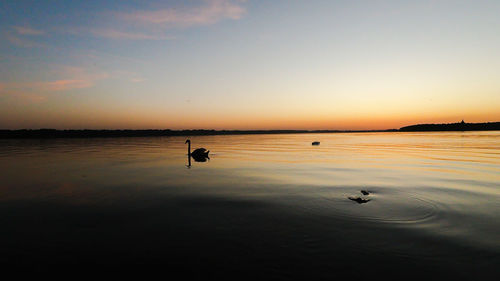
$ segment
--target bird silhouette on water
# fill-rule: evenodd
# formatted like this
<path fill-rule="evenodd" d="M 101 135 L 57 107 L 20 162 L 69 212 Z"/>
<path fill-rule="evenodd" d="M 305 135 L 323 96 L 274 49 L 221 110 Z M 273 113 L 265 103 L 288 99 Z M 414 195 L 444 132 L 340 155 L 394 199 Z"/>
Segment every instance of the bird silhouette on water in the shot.
<path fill-rule="evenodd" d="M 360 204 L 366 203 L 370 201 L 370 199 L 367 199 L 359 197 L 348 197 L 348 199 L 349 199 L 356 202 Z"/>
<path fill-rule="evenodd" d="M 210 159 L 208 153 L 209 155 L 209 150 L 207 150 L 204 148 L 198 148 L 194 150 L 191 153 L 191 142 L 189 139 L 184 142 L 188 144 L 188 157 L 192 157 L 195 161 L 200 162 L 206 162 L 207 159 Z"/>
<path fill-rule="evenodd" d="M 359 204 L 367 203 L 368 202 L 372 200 L 370 199 L 364 198 L 356 196 L 357 197 L 351 196 L 350 196 L 347 198 L 358 203 Z M 364 195 L 366 196 L 370 194 L 371 193 L 365 190 L 361 190 L 360 192 Z"/>

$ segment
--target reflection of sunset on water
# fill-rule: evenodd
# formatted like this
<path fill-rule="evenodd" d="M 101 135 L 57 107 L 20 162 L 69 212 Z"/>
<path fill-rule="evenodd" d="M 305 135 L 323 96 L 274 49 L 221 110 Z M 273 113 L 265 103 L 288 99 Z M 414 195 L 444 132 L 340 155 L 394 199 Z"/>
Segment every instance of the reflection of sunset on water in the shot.
<path fill-rule="evenodd" d="M 99 257 L 91 256 L 103 264 L 135 264 L 146 257 L 152 263 L 171 264 L 172 260 L 211 251 L 213 264 L 188 257 L 186 262 L 213 273 L 231 275 L 249 265 L 260 268 L 253 274 L 269 276 L 279 275 L 296 262 L 278 259 L 285 240 L 289 248 L 288 256 L 299 259 L 303 252 L 310 252 L 307 259 L 315 264 L 330 264 L 311 276 L 322 276 L 360 261 L 349 253 L 365 252 L 364 258 L 380 260 L 378 253 L 386 253 L 377 270 L 394 274 L 409 270 L 407 260 L 431 269 L 437 264 L 448 273 L 447 263 L 451 261 L 456 274 L 467 274 L 471 268 L 478 266 L 491 270 L 487 256 L 498 252 L 498 230 L 500 166 L 498 132 L 378 132 L 373 133 L 274 134 L 260 135 L 190 136 L 193 146 L 210 149 L 210 159 L 204 162 L 192 161 L 187 151 L 186 137 L 148 137 L 69 139 L 9 139 L 0 140 L 0 181 L 0 205 L 10 211 L 0 212 L 4 238 L 0 243 L 5 253 L 20 255 L 23 262 L 29 263 L 50 249 L 50 258 L 64 264 L 58 256 L 66 250 L 76 257 L 88 260 L 87 246 L 89 236 L 98 248 Z M 271 257 L 273 266 L 278 272 L 269 269 L 267 263 L 259 265 L 245 255 L 239 253 L 249 251 Z M 322 247 L 302 243 L 303 235 L 296 236 L 297 231 L 313 237 Z M 19 231 L 42 237 L 35 240 L 22 240 L 16 235 Z M 226 256 L 235 256 L 247 262 L 234 264 L 226 262 Z M 430 265 L 425 256 L 434 251 L 438 252 Z M 216 246 L 220 240 L 238 253 Z M 311 140 L 320 140 L 320 145 L 312 147 Z M 121 252 L 127 252 L 130 259 L 123 259 Z M 397 266 L 398 270 L 388 270 L 387 265 Z M 391 234 L 390 245 L 385 238 L 387 233 Z M 332 266 L 331 259 L 342 259 Z M 455 257 L 472 257 L 463 261 Z M 171 267 L 174 272 L 182 269 Z"/>

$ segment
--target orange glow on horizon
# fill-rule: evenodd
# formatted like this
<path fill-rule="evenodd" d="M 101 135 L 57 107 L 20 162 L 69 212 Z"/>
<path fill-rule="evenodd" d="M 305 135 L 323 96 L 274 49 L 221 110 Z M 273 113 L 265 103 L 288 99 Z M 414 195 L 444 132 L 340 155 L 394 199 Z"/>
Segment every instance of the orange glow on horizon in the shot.
<path fill-rule="evenodd" d="M 67 129 L 171 129 L 175 130 L 190 129 L 242 130 L 373 130 L 396 129 L 409 125 L 427 123 L 454 123 L 463 120 L 470 123 L 493 122 L 500 121 L 500 114 L 495 112 L 471 113 L 461 115 L 449 113 L 435 114 L 381 115 L 374 114 L 370 116 L 338 116 L 318 115 L 309 117 L 302 115 L 293 116 L 281 115 L 273 116 L 237 115 L 231 116 L 222 114 L 208 118 L 201 114 L 187 114 L 180 116 L 175 113 L 170 114 L 166 113 L 162 114 L 153 112 L 148 113 L 139 111 L 129 113 L 125 115 L 121 112 L 103 111 L 95 111 L 91 114 L 82 111 L 64 115 L 56 113 L 44 114 L 44 118 L 38 118 L 34 123 L 32 117 L 28 115 L 23 118 L 14 118 L 9 120 L 13 125 L 2 129 L 33 129 L 44 128 Z"/>

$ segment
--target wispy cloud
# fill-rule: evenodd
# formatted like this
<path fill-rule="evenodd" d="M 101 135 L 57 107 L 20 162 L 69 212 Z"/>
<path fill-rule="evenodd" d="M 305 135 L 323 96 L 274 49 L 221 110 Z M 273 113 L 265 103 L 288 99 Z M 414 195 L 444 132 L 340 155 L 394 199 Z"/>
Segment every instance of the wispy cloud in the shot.
<path fill-rule="evenodd" d="M 43 31 L 34 29 L 29 27 L 17 26 L 13 26 L 13 28 L 16 32 L 17 34 L 22 35 L 41 35 L 45 33 Z"/>
<path fill-rule="evenodd" d="M 39 47 L 44 47 L 44 45 L 25 37 L 32 36 L 38 36 L 44 34 L 43 31 L 32 29 L 34 28 L 19 26 L 12 26 L 12 28 L 4 33 L 5 39 L 13 45 L 20 47 L 28 48 Z"/>
<path fill-rule="evenodd" d="M 172 37 L 170 37 L 159 35 L 153 35 L 149 34 L 139 33 L 126 32 L 113 29 L 94 29 L 89 32 L 94 36 L 112 39 L 116 39 L 137 40 L 157 40 L 172 39 Z"/>
<path fill-rule="evenodd" d="M 53 27 L 53 31 L 60 34 L 68 34 L 76 36 L 90 36 L 94 37 L 118 40 L 166 40 L 175 39 L 174 36 L 164 35 L 167 29 L 208 25 L 213 24 L 226 19 L 236 20 L 241 18 L 246 12 L 244 5 L 245 0 L 200 0 L 198 5 L 173 8 L 171 7 L 152 10 L 133 10 L 126 12 L 111 12 L 105 13 L 106 18 L 103 18 L 100 25 L 92 26 L 75 26 Z M 18 34 L 35 35 L 43 34 L 43 32 L 31 28 L 15 26 L 16 30 Z M 16 43 L 21 44 L 18 39 Z"/>
<path fill-rule="evenodd" d="M 9 43 L 10 42 L 13 45 L 20 47 L 26 48 L 43 47 L 44 47 L 44 45 L 40 43 L 36 42 L 32 40 L 20 37 L 11 33 L 7 33 L 6 32 L 5 37 Z"/>
<path fill-rule="evenodd" d="M 46 100 L 47 94 L 87 88 L 93 87 L 97 81 L 105 79 L 109 77 L 109 74 L 105 72 L 89 72 L 86 68 L 66 66 L 58 66 L 54 72 L 56 79 L 47 81 L 6 82 L 0 82 L 0 96 L 4 96 L 24 100 L 30 102 L 40 102 Z"/>
<path fill-rule="evenodd" d="M 96 27 L 92 28 L 88 27 L 67 27 L 63 28 L 57 27 L 59 28 L 54 28 L 54 31 L 61 34 L 67 34 L 77 36 L 89 36 L 101 38 L 121 40 L 161 40 L 174 39 L 174 37 L 162 35 L 162 34 L 141 31 L 135 31 L 131 32 L 130 30 L 124 31 L 120 30 L 120 28 L 100 27 Z M 123 27 L 123 24 L 120 24 L 121 28 L 128 28 L 128 26 Z"/>
<path fill-rule="evenodd" d="M 146 81 L 146 79 L 142 78 L 132 78 L 130 81 L 134 83 L 140 83 Z"/>
<path fill-rule="evenodd" d="M 78 89 L 87 88 L 93 86 L 93 81 L 89 80 L 79 80 L 71 79 L 69 80 L 58 80 L 46 82 L 41 82 L 37 83 L 38 88 L 45 91 L 61 91 L 65 90 Z"/>
<path fill-rule="evenodd" d="M 247 12 L 241 1 L 236 2 L 227 0 L 204 0 L 203 5 L 194 7 L 175 8 L 171 8 L 155 10 L 142 10 L 126 13 L 122 13 L 118 14 L 118 17 L 127 21 L 175 27 L 187 27 L 213 24 L 224 19 L 231 19 L 235 20 L 240 18 Z"/>
<path fill-rule="evenodd" d="M 108 73 L 100 71 L 95 71 L 89 72 L 86 68 L 82 67 L 66 66 L 59 66 L 55 72 L 55 75 L 62 78 L 54 80 L 45 82 L 39 82 L 35 85 L 40 89 L 46 91 L 59 91 L 77 89 L 88 88 L 94 86 L 97 81 L 105 79 L 109 77 Z"/>
<path fill-rule="evenodd" d="M 24 90 L 19 88 L 19 85 L 13 85 L 10 83 L 0 83 L 0 97 L 5 97 L 12 98 L 26 102 L 33 103 L 38 103 L 46 100 L 46 97 L 42 95 L 33 92 L 29 90 Z"/>

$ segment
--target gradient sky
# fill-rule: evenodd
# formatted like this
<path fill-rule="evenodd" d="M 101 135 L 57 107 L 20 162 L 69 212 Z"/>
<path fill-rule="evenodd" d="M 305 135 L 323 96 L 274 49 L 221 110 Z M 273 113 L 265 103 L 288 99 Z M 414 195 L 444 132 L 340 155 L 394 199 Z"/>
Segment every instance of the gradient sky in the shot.
<path fill-rule="evenodd" d="M 0 1 L 0 128 L 117 129 L 125 128 L 218 129 L 388 129 L 416 123 L 469 122 L 500 121 L 500 1 L 263 1 L 214 0 L 196 1 L 16 1 Z"/>

